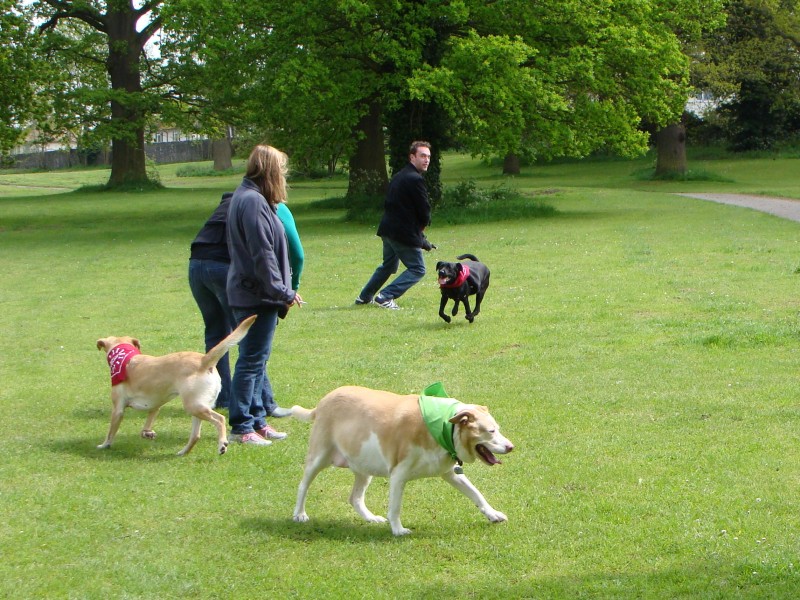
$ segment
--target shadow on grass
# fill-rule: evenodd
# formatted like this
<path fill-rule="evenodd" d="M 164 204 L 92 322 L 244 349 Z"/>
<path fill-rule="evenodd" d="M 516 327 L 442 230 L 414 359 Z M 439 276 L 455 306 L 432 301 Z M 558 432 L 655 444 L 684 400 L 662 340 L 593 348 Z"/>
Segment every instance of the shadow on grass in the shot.
<path fill-rule="evenodd" d="M 422 529 L 418 530 L 413 530 L 411 536 L 394 536 L 388 523 L 368 523 L 364 521 L 343 518 L 334 520 L 316 519 L 312 515 L 311 520 L 305 523 L 294 522 L 290 516 L 278 518 L 251 518 L 242 520 L 239 526 L 249 532 L 265 534 L 271 537 L 279 538 L 290 541 L 307 542 L 321 540 L 372 543 L 377 542 L 391 542 L 404 539 L 425 538 L 425 533 Z M 348 504 L 344 504 L 342 510 L 352 510 Z"/>
<path fill-rule="evenodd" d="M 177 435 L 167 434 L 159 437 L 155 443 L 159 443 L 158 454 L 154 454 L 153 441 L 142 439 L 138 431 L 129 433 L 119 433 L 116 438 L 111 448 L 102 449 L 96 448 L 103 440 L 107 432 L 105 427 L 93 438 L 75 438 L 54 440 L 48 444 L 49 450 L 56 454 L 66 454 L 99 462 L 129 462 L 133 460 L 148 462 L 162 462 L 183 459 L 176 454 L 185 444 L 188 437 L 188 429 L 186 437 L 179 439 Z M 198 451 L 196 446 L 193 452 Z"/>

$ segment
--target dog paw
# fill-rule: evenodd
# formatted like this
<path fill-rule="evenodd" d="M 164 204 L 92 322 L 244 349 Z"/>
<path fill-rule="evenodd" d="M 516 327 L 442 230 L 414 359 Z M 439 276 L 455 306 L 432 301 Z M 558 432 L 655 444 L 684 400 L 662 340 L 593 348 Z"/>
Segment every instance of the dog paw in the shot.
<path fill-rule="evenodd" d="M 103 443 L 97 446 L 97 449 L 106 449 L 110 448 L 111 444 L 106 442 Z"/>
<path fill-rule="evenodd" d="M 441 318 L 446 322 L 449 323 L 451 322 L 451 318 L 448 316 L 444 314 L 440 314 Z"/>
<path fill-rule="evenodd" d="M 375 523 L 386 523 L 387 519 L 381 516 L 372 514 L 370 517 L 366 518 L 367 523 L 368 522 Z"/>
<path fill-rule="evenodd" d="M 293 516 L 293 521 L 296 522 L 301 523 L 308 522 L 309 518 L 307 514 L 304 512 L 303 513 L 295 514 Z"/>
<path fill-rule="evenodd" d="M 398 536 L 402 536 L 407 535 L 411 533 L 411 530 L 403 527 L 394 528 L 393 526 L 392 531 L 393 535 Z"/>
<path fill-rule="evenodd" d="M 472 323 L 474 320 L 474 316 L 472 315 L 466 315 L 465 318 L 469 321 L 467 322 Z"/>
<path fill-rule="evenodd" d="M 156 438 L 156 432 L 153 430 L 142 430 L 141 435 L 142 438 L 148 439 L 152 440 Z"/>
<path fill-rule="evenodd" d="M 495 523 L 508 521 L 507 517 L 504 513 L 494 510 L 488 510 L 484 512 L 484 513 L 488 520 Z"/>
<path fill-rule="evenodd" d="M 218 451 L 220 455 L 224 455 L 227 451 L 228 447 L 228 443 L 226 442 L 222 444 L 219 447 Z"/>

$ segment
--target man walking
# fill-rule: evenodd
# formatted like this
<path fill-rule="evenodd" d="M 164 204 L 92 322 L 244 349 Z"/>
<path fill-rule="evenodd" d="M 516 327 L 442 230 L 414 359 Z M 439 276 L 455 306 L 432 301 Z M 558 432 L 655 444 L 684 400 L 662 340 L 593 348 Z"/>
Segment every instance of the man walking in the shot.
<path fill-rule="evenodd" d="M 433 247 L 422 232 L 430 223 L 430 205 L 427 188 L 422 174 L 427 171 L 431 157 L 431 148 L 428 142 L 416 141 L 411 144 L 408 164 L 393 177 L 389 184 L 384 206 L 384 213 L 377 231 L 383 242 L 383 262 L 376 270 L 355 301 L 357 305 L 369 304 L 373 301 L 382 308 L 399 309 L 396 300 L 426 275 L 422 249 L 429 250 Z M 407 269 L 379 292 L 378 291 L 398 269 L 400 261 Z"/>

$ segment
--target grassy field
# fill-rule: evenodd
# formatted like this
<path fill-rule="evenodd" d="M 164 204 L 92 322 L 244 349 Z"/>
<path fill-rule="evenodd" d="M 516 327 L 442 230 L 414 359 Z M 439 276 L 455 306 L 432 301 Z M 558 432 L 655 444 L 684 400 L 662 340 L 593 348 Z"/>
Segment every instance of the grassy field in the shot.
<path fill-rule="evenodd" d="M 701 168 L 720 177 L 716 182 L 654 183 L 639 176 L 649 161 L 571 162 L 530 168 L 512 180 L 467 157 L 447 156 L 442 166 L 446 184 L 469 178 L 486 187 L 504 183 L 555 209 L 547 218 L 494 220 L 470 226 L 434 222 L 427 236 L 440 247 L 427 257 L 427 265 L 471 251 L 492 268 L 492 282 L 481 314 L 471 326 L 461 317 L 448 326 L 437 316 L 439 292 L 431 275 L 400 300 L 401 312 L 351 304 L 380 257 L 374 226 L 343 222 L 341 210 L 322 209 L 316 201 L 344 194 L 345 180 L 293 181 L 289 199 L 307 252 L 301 292 L 308 304 L 279 325 L 269 372 L 280 404 L 311 406 L 338 385 L 351 383 L 413 394 L 436 380 L 461 401 L 487 404 L 517 448 L 499 467 L 468 466 L 465 472 L 509 522 L 490 525 L 468 501 L 440 480 L 420 480 L 407 486 L 402 521 L 414 533 L 396 540 L 386 525 L 364 524 L 347 503 L 352 477 L 345 469 L 322 472 L 308 497 L 309 524 L 296 524 L 291 517 L 309 432 L 307 423 L 275 421 L 290 437 L 266 449 L 236 446 L 217 457 L 211 427 L 188 458 L 175 456 L 188 437 L 190 421 L 176 401 L 161 411 L 155 442 L 138 438 L 144 414 L 128 411 L 113 449 L 100 451 L 110 412 L 108 368 L 94 341 L 107 335 L 134 335 L 151 355 L 202 347 L 202 322 L 186 283 L 188 244 L 223 192 L 234 188 L 239 178 L 176 178 L 174 165 L 161 168 L 162 192 L 115 194 L 69 190 L 106 181 L 106 170 L 0 175 L 0 400 L 7 422 L 0 449 L 0 597 L 31 598 L 445 598 L 796 598 L 800 592 L 800 520 L 797 508 L 800 449 L 798 403 L 800 224 L 753 211 L 675 196 L 678 191 L 761 193 L 800 198 L 796 160 L 707 160 Z M 376 479 L 366 498 L 373 511 L 385 515 L 388 486 Z"/>

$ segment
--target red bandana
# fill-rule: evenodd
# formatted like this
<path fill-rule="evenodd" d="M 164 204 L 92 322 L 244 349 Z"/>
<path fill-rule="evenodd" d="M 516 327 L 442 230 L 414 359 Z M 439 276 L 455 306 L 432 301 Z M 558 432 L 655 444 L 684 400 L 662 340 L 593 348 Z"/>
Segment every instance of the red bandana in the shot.
<path fill-rule="evenodd" d="M 119 344 L 108 353 L 107 358 L 110 368 L 112 386 L 116 385 L 125 381 L 127 377 L 127 366 L 133 356 L 140 354 L 140 351 L 134 346 L 130 344 Z"/>
<path fill-rule="evenodd" d="M 456 279 L 452 283 L 446 284 L 440 284 L 440 287 L 447 288 L 456 288 L 461 286 L 466 280 L 470 273 L 469 267 L 465 264 L 462 264 L 462 269 L 460 273 Z"/>

